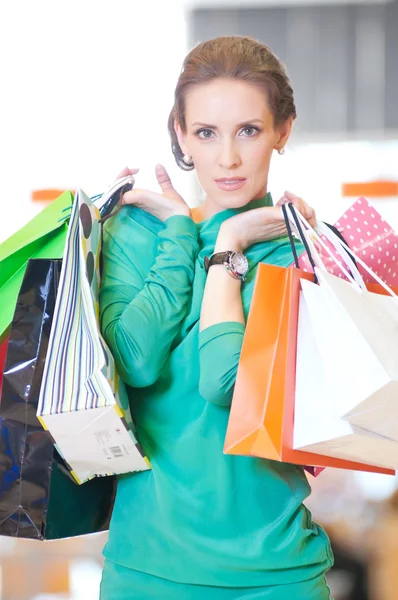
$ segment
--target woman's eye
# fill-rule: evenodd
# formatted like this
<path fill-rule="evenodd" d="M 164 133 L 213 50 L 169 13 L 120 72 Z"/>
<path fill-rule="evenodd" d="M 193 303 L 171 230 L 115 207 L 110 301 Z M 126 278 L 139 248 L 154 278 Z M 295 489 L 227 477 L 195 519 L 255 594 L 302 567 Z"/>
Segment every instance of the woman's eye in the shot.
<path fill-rule="evenodd" d="M 202 129 L 198 131 L 197 131 L 196 135 L 200 138 L 203 139 L 207 139 L 211 138 L 213 134 L 212 130 L 208 129 Z"/>
<path fill-rule="evenodd" d="M 242 131 L 246 136 L 250 137 L 258 133 L 260 131 L 255 127 L 249 126 L 242 129 Z"/>

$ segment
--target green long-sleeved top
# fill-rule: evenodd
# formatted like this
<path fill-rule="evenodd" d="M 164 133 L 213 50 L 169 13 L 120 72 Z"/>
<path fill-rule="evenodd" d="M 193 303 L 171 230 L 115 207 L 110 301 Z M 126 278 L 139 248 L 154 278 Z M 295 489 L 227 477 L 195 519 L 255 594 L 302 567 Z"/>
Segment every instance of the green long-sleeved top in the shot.
<path fill-rule="evenodd" d="M 175 582 L 230 587 L 269 586 L 310 580 L 328 569 L 332 562 L 330 544 L 324 531 L 311 521 L 311 513 L 301 504 L 311 491 L 301 467 L 256 458 L 223 455 L 223 446 L 245 325 L 237 322 L 219 323 L 199 332 L 200 309 L 206 279 L 204 256 L 212 254 L 221 222 L 238 212 L 273 203 L 269 195 L 241 209 L 228 209 L 199 224 L 184 216 L 173 216 L 163 223 L 140 209 L 127 206 L 108 222 L 104 232 L 102 285 L 100 303 L 103 334 L 113 353 L 119 373 L 127 384 L 132 414 L 137 427 L 137 435 L 152 465 L 152 471 L 124 475 L 119 478 L 115 505 L 107 544 L 104 550 L 105 557 L 121 565 Z M 292 255 L 288 240 L 280 239 L 253 245 L 246 253 L 250 266 L 249 275 L 242 288 L 242 301 L 246 318 L 249 310 L 257 264 L 263 262 L 286 266 L 292 263 Z"/>

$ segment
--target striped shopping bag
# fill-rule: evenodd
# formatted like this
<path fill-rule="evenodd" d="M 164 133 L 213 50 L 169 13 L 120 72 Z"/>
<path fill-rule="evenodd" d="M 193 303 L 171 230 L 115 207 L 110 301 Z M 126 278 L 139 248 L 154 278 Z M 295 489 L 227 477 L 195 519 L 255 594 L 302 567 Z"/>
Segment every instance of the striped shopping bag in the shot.
<path fill-rule="evenodd" d="M 39 401 L 37 415 L 43 427 L 51 433 L 57 449 L 68 465 L 75 480 L 80 484 L 94 477 L 129 472 L 147 470 L 150 466 L 135 436 L 135 431 L 129 408 L 127 392 L 115 369 L 114 359 L 100 332 L 99 321 L 99 305 L 101 234 L 101 219 L 99 209 L 81 190 L 77 190 L 71 214 L 51 335 Z"/>

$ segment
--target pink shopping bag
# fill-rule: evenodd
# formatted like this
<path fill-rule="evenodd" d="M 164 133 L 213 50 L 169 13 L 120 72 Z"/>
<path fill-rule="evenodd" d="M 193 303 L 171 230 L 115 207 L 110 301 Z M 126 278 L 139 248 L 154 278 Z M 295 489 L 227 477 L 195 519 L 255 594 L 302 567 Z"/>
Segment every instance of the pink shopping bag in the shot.
<path fill-rule="evenodd" d="M 361 196 L 338 220 L 334 225 L 343 235 L 347 243 L 352 249 L 382 280 L 390 286 L 396 286 L 398 279 L 398 235 L 369 201 Z M 321 247 L 317 247 L 324 264 L 329 272 L 344 278 L 343 274 L 325 250 Z M 313 271 L 305 252 L 299 259 L 300 268 L 309 272 Z M 372 277 L 358 264 L 358 269 L 366 282 L 373 282 Z M 324 242 L 335 255 L 334 249 L 328 241 L 323 238 Z"/>

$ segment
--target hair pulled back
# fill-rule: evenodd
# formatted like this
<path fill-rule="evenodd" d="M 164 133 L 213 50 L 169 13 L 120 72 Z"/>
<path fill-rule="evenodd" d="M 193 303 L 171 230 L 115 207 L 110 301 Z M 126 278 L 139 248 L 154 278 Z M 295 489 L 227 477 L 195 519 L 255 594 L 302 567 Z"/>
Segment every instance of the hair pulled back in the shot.
<path fill-rule="evenodd" d="M 195 167 L 184 162 L 183 153 L 180 147 L 174 127 L 174 120 L 178 121 L 183 131 L 186 131 L 185 106 L 186 94 L 191 87 L 212 81 L 218 78 L 241 80 L 262 88 L 266 91 L 269 107 L 274 119 L 274 126 L 278 126 L 290 117 L 296 118 L 296 111 L 291 84 L 283 65 L 267 46 L 250 37 L 236 36 L 226 36 L 206 41 L 195 46 L 188 54 L 183 63 L 182 70 L 177 83 L 174 96 L 174 104 L 168 120 L 168 128 L 171 139 L 172 151 L 178 166 L 184 170 L 191 170 Z"/>

